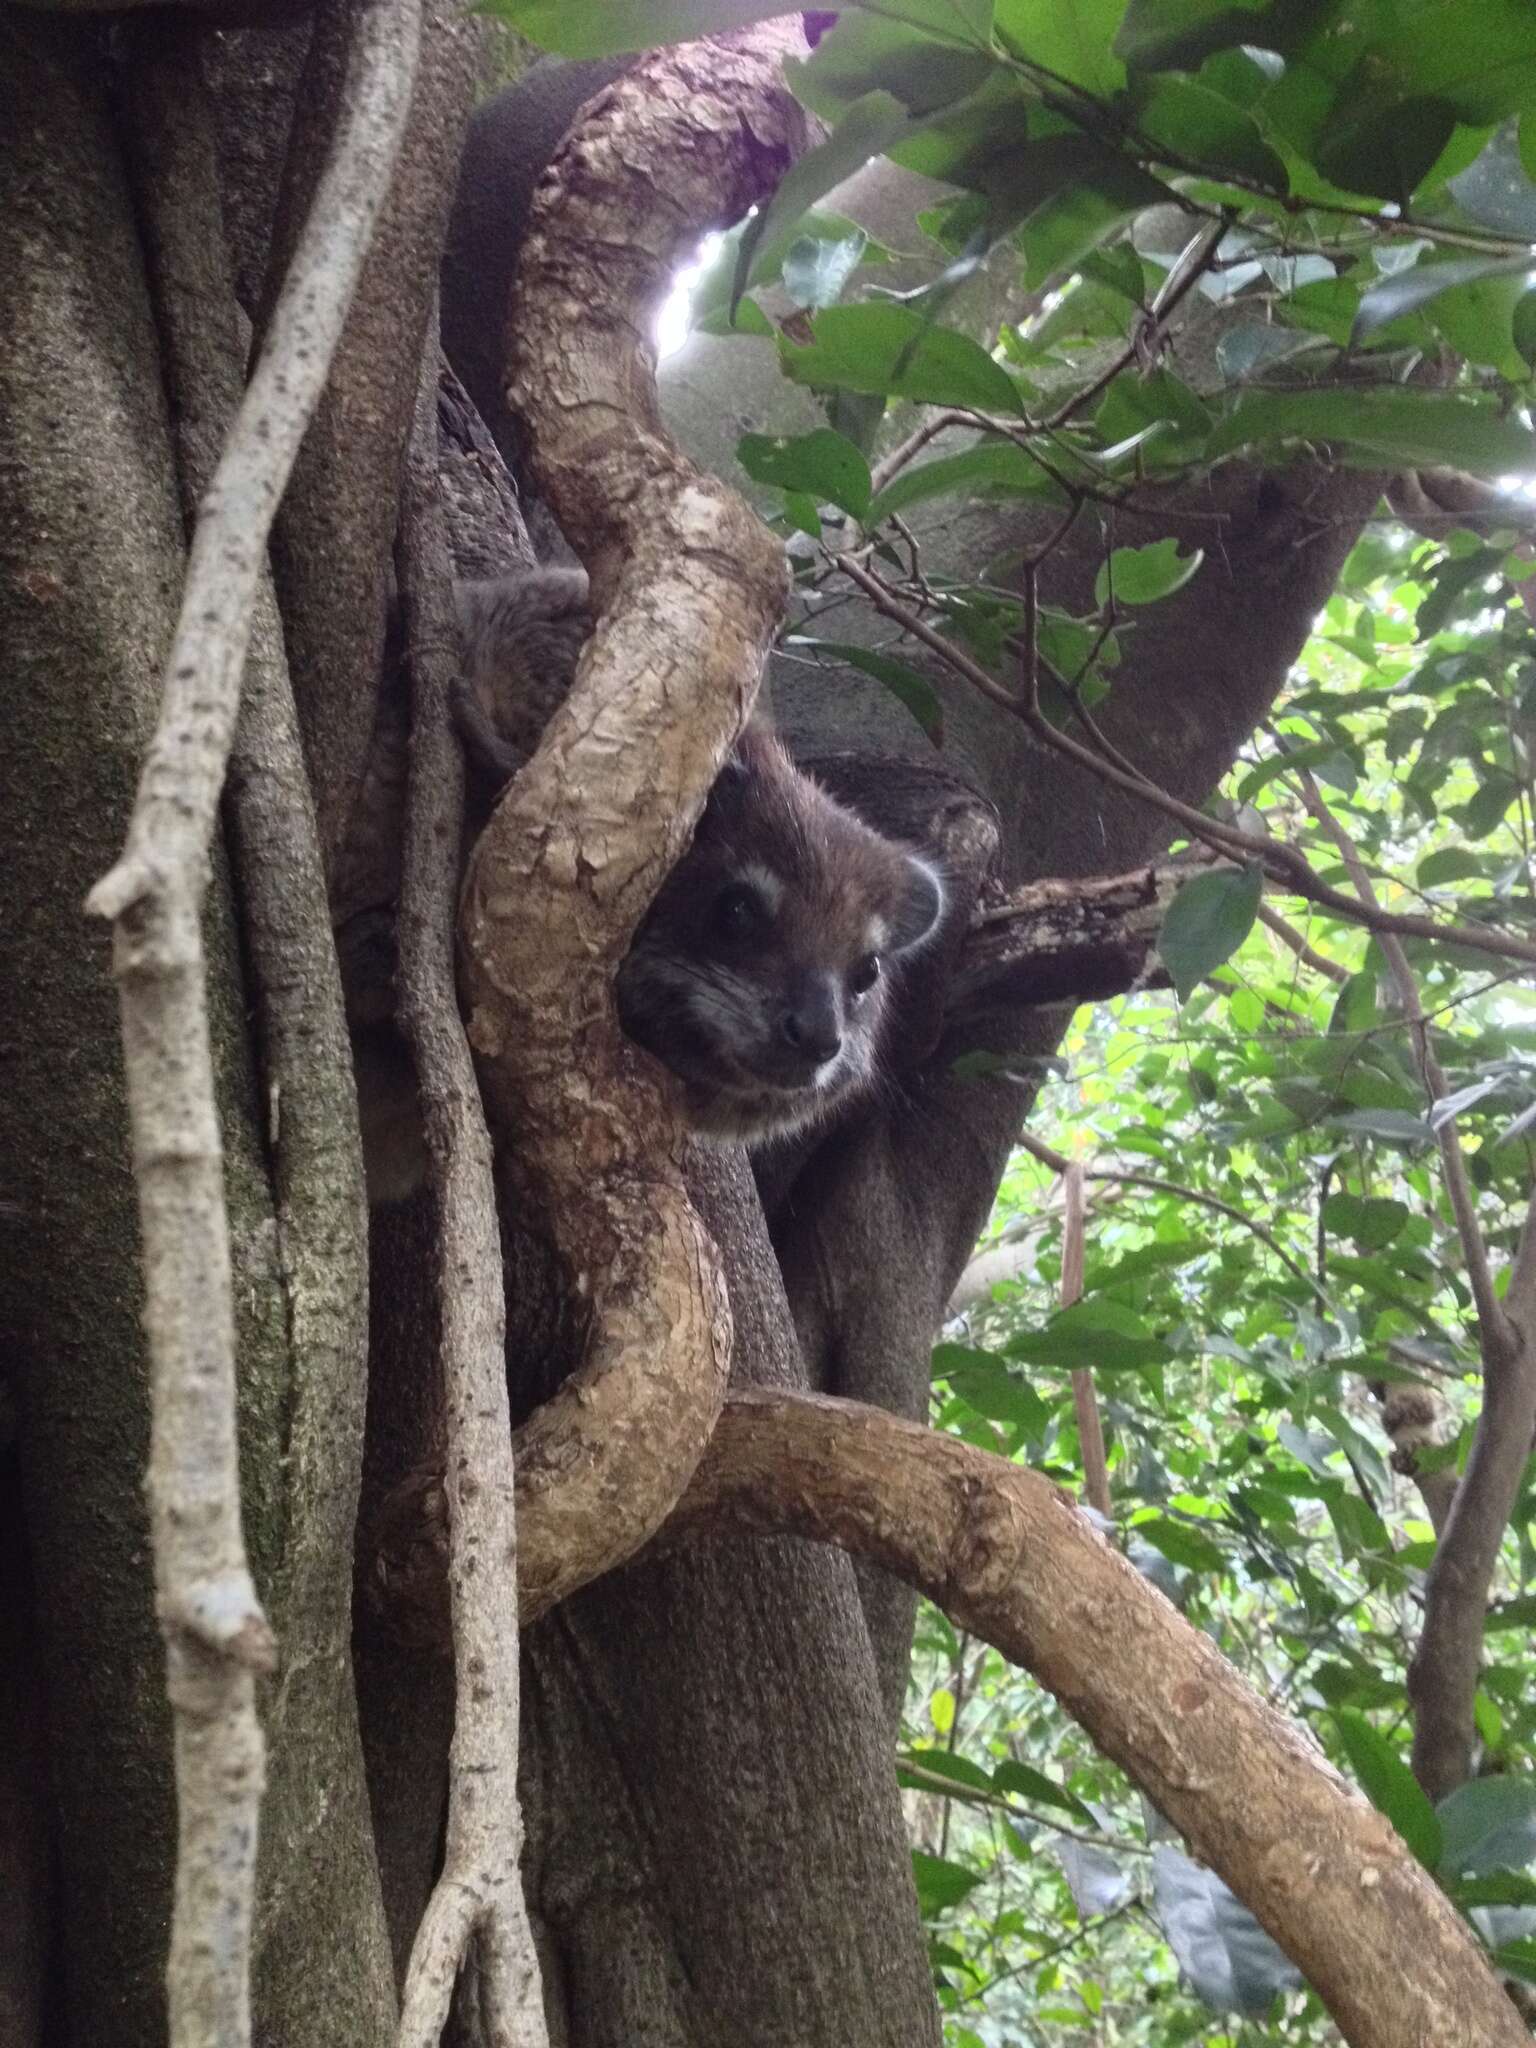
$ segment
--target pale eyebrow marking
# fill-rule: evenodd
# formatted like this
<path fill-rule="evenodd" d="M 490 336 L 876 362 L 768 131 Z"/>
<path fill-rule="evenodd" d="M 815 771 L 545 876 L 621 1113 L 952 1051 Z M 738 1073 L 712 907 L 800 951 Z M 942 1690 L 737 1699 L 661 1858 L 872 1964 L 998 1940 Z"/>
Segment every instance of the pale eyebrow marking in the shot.
<path fill-rule="evenodd" d="M 878 955 L 884 951 L 889 941 L 889 927 L 880 917 L 873 917 L 866 928 L 866 951 Z"/>
<path fill-rule="evenodd" d="M 785 885 L 779 876 L 760 863 L 749 863 L 740 869 L 737 876 L 738 884 L 751 888 L 761 897 L 771 915 L 777 914 L 785 892 Z"/>

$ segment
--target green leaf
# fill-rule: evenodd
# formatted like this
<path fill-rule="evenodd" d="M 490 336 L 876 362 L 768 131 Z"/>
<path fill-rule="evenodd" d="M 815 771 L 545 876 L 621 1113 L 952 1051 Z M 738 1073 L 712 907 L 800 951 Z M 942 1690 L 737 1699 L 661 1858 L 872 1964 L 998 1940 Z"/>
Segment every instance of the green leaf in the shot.
<path fill-rule="evenodd" d="M 1434 1134 L 1426 1121 L 1403 1111 L 1390 1109 L 1366 1109 L 1335 1114 L 1328 1119 L 1334 1125 L 1359 1134 L 1391 1144 L 1409 1147 L 1432 1143 Z"/>
<path fill-rule="evenodd" d="M 747 289 L 780 280 L 788 251 L 804 239 L 846 242 L 865 233 L 858 224 L 835 212 L 819 210 L 807 213 L 768 240 L 756 239 L 745 282 Z M 694 325 L 710 332 L 736 332 L 724 320 L 734 289 L 742 238 L 755 222 L 755 215 L 721 238 L 718 252 L 693 285 L 690 313 Z M 883 245 L 866 237 L 861 260 L 866 266 L 889 263 L 891 254 Z M 753 331 L 772 334 L 775 330 L 755 306 L 759 324 Z M 751 301 L 739 301 L 737 330 L 743 326 L 741 315 Z"/>
<path fill-rule="evenodd" d="M 869 239 L 861 229 L 841 239 L 805 235 L 796 238 L 785 253 L 782 268 L 783 285 L 793 304 L 806 309 L 819 309 L 836 302 L 863 258 Z"/>
<path fill-rule="evenodd" d="M 1260 762 L 1244 776 L 1238 787 L 1237 796 L 1239 803 L 1248 803 L 1273 780 L 1299 768 L 1311 768 L 1320 780 L 1347 791 L 1353 790 L 1359 777 L 1355 765 L 1334 740 L 1328 739 L 1301 745 L 1288 743 L 1284 752 Z"/>
<path fill-rule="evenodd" d="M 1369 194 L 1406 208 L 1421 180 L 1437 161 L 1456 127 L 1453 109 L 1441 99 L 1424 95 L 1402 100 L 1387 114 L 1381 102 L 1354 92 L 1341 99 L 1315 142 L 1315 161 L 1326 177 L 1343 189 Z"/>
<path fill-rule="evenodd" d="M 1525 1982 L 1536 1984 L 1536 1938 L 1521 1937 L 1498 1945 L 1491 1953 L 1491 1960 L 1496 1969 Z"/>
<path fill-rule="evenodd" d="M 850 643 L 827 641 L 795 635 L 785 643 L 846 664 L 882 683 L 911 714 L 935 746 L 942 746 L 944 737 L 944 716 L 942 704 L 929 679 L 897 658 Z"/>
<path fill-rule="evenodd" d="M 946 1379 L 955 1393 L 978 1414 L 988 1419 L 1021 1429 L 1029 1441 L 1037 1441 L 1045 1434 L 1052 1417 L 1052 1408 L 998 1355 L 958 1345 L 940 1344 L 933 1353 L 932 1366 L 934 1376 Z"/>
<path fill-rule="evenodd" d="M 817 201 L 874 156 L 887 152 L 913 125 L 906 107 L 888 92 L 872 91 L 853 102 L 828 138 L 798 159 L 781 180 L 771 200 L 747 224 L 741 235 L 731 295 L 732 309 L 746 288 L 757 251 L 786 234 Z"/>
<path fill-rule="evenodd" d="M 1498 570 L 1502 557 L 1500 549 L 1491 546 L 1472 550 L 1459 558 L 1448 559 L 1436 570 L 1434 588 L 1419 606 L 1415 622 L 1416 639 L 1427 640 L 1444 627 L 1458 600 L 1472 584 L 1483 581 Z"/>
<path fill-rule="evenodd" d="M 658 47 L 675 42 L 690 41 L 771 18 L 785 10 L 770 0 L 489 0 L 488 10 L 546 50 L 571 58 L 591 58 Z"/>
<path fill-rule="evenodd" d="M 1182 1568 L 1199 1572 L 1224 1572 L 1228 1565 L 1227 1556 L 1220 1546 L 1188 1524 L 1162 1515 L 1138 1520 L 1132 1525 L 1135 1536 L 1151 1544 L 1172 1563 Z"/>
<path fill-rule="evenodd" d="M 1302 39 L 1312 25 L 1332 11 L 1334 0 L 1130 0 L 1114 42 L 1116 51 L 1130 67 L 1138 69 L 1192 70 L 1214 52 L 1245 46 L 1285 53 Z"/>
<path fill-rule="evenodd" d="M 1437 1811 L 1444 1839 L 1439 1868 L 1443 1877 L 1480 1876 L 1497 1869 L 1521 1870 L 1536 1854 L 1536 1785 L 1523 1778 L 1492 1776 L 1469 1781 L 1440 1802 Z"/>
<path fill-rule="evenodd" d="M 1492 124 L 1536 104 L 1536 13 L 1525 0 L 1421 0 L 1417 6 L 1390 10 L 1380 32 L 1366 35 L 1360 57 L 1336 97 L 1338 111 L 1354 101 L 1357 120 L 1391 118 L 1428 98 L 1443 104 L 1455 119 L 1474 127 Z"/>
<path fill-rule="evenodd" d="M 1331 1014 L 1327 1029 L 1329 1037 L 1350 1035 L 1371 1029 L 1377 1021 L 1377 976 L 1373 970 L 1354 974 L 1341 990 Z"/>
<path fill-rule="evenodd" d="M 823 531 L 816 499 L 808 493 L 797 491 L 790 491 L 785 495 L 783 516 L 789 527 L 819 540 Z"/>
<path fill-rule="evenodd" d="M 1450 1885 L 1451 1894 L 1456 1904 L 1463 1909 L 1480 1905 L 1536 1905 L 1536 1879 L 1522 1873 L 1510 1871 L 1480 1878 L 1465 1879 Z"/>
<path fill-rule="evenodd" d="M 1513 345 L 1529 367 L 1536 371 L 1536 289 L 1525 293 L 1518 302 L 1512 315 L 1511 330 Z"/>
<path fill-rule="evenodd" d="M 1125 82 L 1124 71 L 1111 46 L 1123 11 L 1123 0 L 996 0 L 993 31 L 1005 48 L 1058 78 L 1104 98 L 1117 93 Z"/>
<path fill-rule="evenodd" d="M 951 1861 L 913 1850 L 912 1860 L 921 1911 L 925 1919 L 934 1917 L 960 1904 L 981 1880 L 980 1874 Z"/>
<path fill-rule="evenodd" d="M 1013 1759 L 1006 1759 L 993 1770 L 991 1788 L 996 1792 L 1055 1807 L 1087 1825 L 1096 1825 L 1088 1808 L 1069 1790 L 1028 1765 Z"/>
<path fill-rule="evenodd" d="M 1418 262 L 1414 267 L 1385 278 L 1367 290 L 1361 300 L 1351 330 L 1351 345 L 1358 345 L 1394 319 L 1419 309 L 1450 290 L 1490 278 L 1532 271 L 1532 257 L 1524 254 L 1517 257 L 1480 256 L 1439 262 Z"/>
<path fill-rule="evenodd" d="M 1317 337 L 1292 328 L 1261 321 L 1236 323 L 1221 334 L 1216 351 L 1218 367 L 1227 382 L 1237 383 L 1309 349 L 1323 345 Z"/>
<path fill-rule="evenodd" d="M 802 348 L 781 337 L 780 354 L 785 373 L 794 381 L 818 389 L 839 389 L 1021 415 L 1024 407 L 1012 380 L 978 343 L 961 334 L 930 325 L 920 314 L 900 306 L 870 305 L 829 307 L 814 317 L 812 342 Z"/>
<path fill-rule="evenodd" d="M 1442 1855 L 1442 1827 L 1436 1812 L 1397 1750 L 1364 1716 L 1352 1708 L 1339 1708 L 1334 1715 L 1343 1748 L 1358 1781 L 1370 1800 L 1391 1822 L 1420 1863 L 1433 1872 L 1438 1866 Z"/>
<path fill-rule="evenodd" d="M 1009 1338 L 1006 1347 L 1007 1355 L 1032 1363 L 1066 1369 L 1085 1367 L 1107 1370 L 1134 1369 L 1165 1363 L 1173 1355 L 1168 1345 L 1149 1331 L 1143 1319 L 1122 1304 L 1104 1300 L 1089 1300 L 1060 1311 L 1044 1329 L 1020 1331 Z"/>
<path fill-rule="evenodd" d="M 748 434 L 738 443 L 737 458 L 748 475 L 758 482 L 807 493 L 815 499 L 832 503 L 862 522 L 869 509 L 871 487 L 869 466 L 860 451 L 845 437 L 826 427 L 794 438 Z"/>
<path fill-rule="evenodd" d="M 1324 1203 L 1322 1217 L 1325 1227 L 1332 1233 L 1350 1238 L 1367 1250 L 1377 1250 L 1389 1243 L 1400 1233 L 1410 1216 L 1406 1205 L 1392 1198 L 1378 1197 L 1361 1197 L 1345 1192 L 1335 1192 Z"/>
<path fill-rule="evenodd" d="M 964 491 L 969 498 L 992 499 L 1020 496 L 1060 496 L 1056 483 L 1024 449 L 1009 441 L 985 441 L 961 453 L 911 467 L 900 473 L 871 503 L 867 523 L 872 525 L 931 497 Z"/>
<path fill-rule="evenodd" d="M 898 1776 L 905 1770 L 947 1779 L 952 1783 L 958 1796 L 968 1793 L 990 1794 L 992 1783 L 989 1772 L 968 1758 L 940 1749 L 911 1748 L 897 1759 Z M 943 1688 L 933 1694 L 931 1704 L 933 1724 L 941 1734 L 947 1734 L 953 1724 L 954 1696 Z M 931 1784 L 925 1784 L 923 1790 L 936 1790 Z"/>
<path fill-rule="evenodd" d="M 1253 117 L 1217 92 L 1186 77 L 1159 76 L 1136 100 L 1133 115 L 1137 132 L 1181 158 L 1192 160 L 1213 176 L 1233 175 L 1283 195 L 1289 190 L 1285 164 L 1266 143 Z"/>
<path fill-rule="evenodd" d="M 1263 876 L 1257 864 L 1242 869 L 1215 870 L 1197 875 L 1181 887 L 1166 911 L 1157 949 L 1180 997 L 1186 1001 L 1200 981 L 1230 957 L 1245 940 L 1256 918 L 1262 894 Z"/>
<path fill-rule="evenodd" d="M 1209 436 L 1205 452 L 1212 460 L 1247 446 L 1265 450 L 1299 442 L 1334 442 L 1358 454 L 1413 466 L 1450 466 L 1488 477 L 1536 471 L 1536 435 L 1513 419 L 1503 419 L 1487 407 L 1449 392 L 1370 389 L 1351 392 L 1255 392 L 1243 395 Z"/>
<path fill-rule="evenodd" d="M 1030 290 L 1040 290 L 1074 268 L 1130 218 L 1149 207 L 1173 199 L 1172 191 L 1129 158 L 1086 135 L 1059 135 L 1046 138 L 987 167 L 988 227 L 992 238 L 1018 227 L 1017 241 L 1024 259 L 1025 282 Z"/>
<path fill-rule="evenodd" d="M 1204 560 L 1204 551 L 1195 547 L 1186 557 L 1175 538 L 1167 538 L 1143 546 L 1116 549 L 1099 569 L 1095 584 L 1095 601 L 1102 610 L 1109 602 L 1112 591 L 1115 602 L 1135 605 L 1154 602 L 1173 594 L 1191 580 Z"/>

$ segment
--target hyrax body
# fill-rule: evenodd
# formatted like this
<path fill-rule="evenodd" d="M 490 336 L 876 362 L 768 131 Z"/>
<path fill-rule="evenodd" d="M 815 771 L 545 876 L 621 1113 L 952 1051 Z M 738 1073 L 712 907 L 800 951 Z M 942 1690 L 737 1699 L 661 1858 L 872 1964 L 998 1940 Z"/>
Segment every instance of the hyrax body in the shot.
<path fill-rule="evenodd" d="M 616 978 L 619 1013 L 625 1031 L 678 1075 L 692 1126 L 707 1136 L 753 1146 L 822 1118 L 874 1084 L 899 965 L 934 932 L 944 904 L 937 872 L 914 853 L 877 833 L 800 771 L 767 728 L 755 723 L 743 734 L 708 799 L 693 844 L 664 884 Z M 465 671 L 456 709 L 473 770 L 497 787 L 526 759 L 553 707 L 563 698 L 591 625 L 585 574 L 579 570 L 545 569 L 457 588 Z M 377 1098 L 383 1063 L 371 1051 L 357 1063 L 371 1198 L 388 1201 L 411 1191 L 422 1171 L 413 1105 Z"/>

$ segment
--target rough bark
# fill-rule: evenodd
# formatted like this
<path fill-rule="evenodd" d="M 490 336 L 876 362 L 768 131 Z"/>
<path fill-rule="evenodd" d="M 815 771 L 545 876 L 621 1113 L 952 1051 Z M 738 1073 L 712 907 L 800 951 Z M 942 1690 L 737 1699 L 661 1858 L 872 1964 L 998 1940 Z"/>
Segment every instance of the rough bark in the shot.
<path fill-rule="evenodd" d="M 7 1067 L 0 1126 L 18 1181 L 13 1241 L 0 1268 L 0 1323 L 14 1336 L 25 1513 L 35 1573 L 54 1768 L 60 1955 L 69 2038 L 159 2047 L 166 2027 L 163 1982 L 172 1843 L 168 1726 L 151 1602 L 142 1475 L 148 1440 L 137 1233 L 106 935 L 85 926 L 79 906 L 122 835 L 175 613 L 184 553 L 155 343 L 130 209 L 87 29 L 12 17 L 0 31 L 0 266 L 7 278 L 0 346 L 7 442 L 0 477 L 0 624 L 4 673 L 27 686 L 10 719 L 3 835 L 11 904 L 0 993 Z M 259 1167 L 238 1129 L 228 1158 L 243 1281 L 260 1295 L 271 1286 L 271 1257 L 250 1229 L 261 1207 Z M 218 985 L 215 1032 L 230 1045 L 234 957 L 227 914 L 213 915 L 208 944 Z M 237 1069 L 236 1101 L 250 1102 L 249 1078 Z"/>
<path fill-rule="evenodd" d="M 436 288 L 436 269 L 477 62 L 478 36 L 473 19 L 448 0 L 432 0 L 423 9 L 421 59 L 408 127 L 391 192 L 358 287 L 335 366 L 295 470 L 274 534 L 273 562 L 323 850 L 329 867 L 346 830 L 374 720 L 385 627 L 387 580 L 402 464 L 421 353 Z M 271 248 L 266 295 L 269 303 L 310 198 L 344 100 L 347 60 L 358 19 L 378 0 L 330 0 L 317 16 L 298 98 Z"/>
<path fill-rule="evenodd" d="M 562 1996 L 572 2043 L 584 2048 L 699 2048 L 718 2042 L 844 2048 L 851 2042 L 930 2048 L 938 2033 L 884 1717 L 848 1561 L 825 1547 L 719 1539 L 612 1575 L 567 1602 L 527 1635 L 525 1801 L 530 1823 L 528 1874 L 548 1931 L 551 1987 Z M 716 1151 L 695 1156 L 689 1186 L 724 1255 L 737 1332 L 734 1375 L 766 1386 L 803 1386 L 803 1369 L 748 1174 L 739 1158 Z"/>
<path fill-rule="evenodd" d="M 543 490 L 590 570 L 600 615 L 569 694 L 470 857 L 461 921 L 463 982 L 484 1086 L 529 1203 L 542 1209 L 589 1320 L 580 1373 L 518 1431 L 519 1565 L 525 1612 L 534 1613 L 633 1553 L 662 1520 L 706 1441 L 723 1389 L 731 1327 L 713 1250 L 689 1207 L 679 1168 L 677 1092 L 620 1034 L 611 983 L 644 910 L 683 845 L 750 704 L 785 591 L 781 548 L 733 493 L 694 470 L 661 432 L 644 330 L 689 239 L 743 211 L 776 180 L 803 136 L 803 121 L 776 74 L 798 33 L 778 27 L 649 58 L 591 104 L 540 188 L 518 273 L 511 394 L 523 409 Z M 670 172 L 672 206 L 658 214 L 653 194 Z"/>
<path fill-rule="evenodd" d="M 455 1698 L 443 1864 L 414 1940 L 403 1994 L 399 2048 L 437 2048 L 461 1969 L 474 1968 L 490 2039 L 509 2048 L 548 2048 L 538 1967 L 521 1882 L 523 1830 L 516 1785 L 520 1739 L 516 1537 L 503 1282 L 491 1147 L 470 1054 L 455 1008 L 454 932 L 460 844 L 464 828 L 464 763 L 450 711 L 457 669 L 450 567 L 439 480 L 437 338 L 434 321 L 418 385 L 402 506 L 401 589 L 412 690 L 413 735 L 399 924 L 401 1012 L 419 1077 L 431 1179 L 439 1218 L 437 1282 L 441 1336 Z"/>
<path fill-rule="evenodd" d="M 389 1960 L 367 1817 L 350 1660 L 350 1545 L 360 1473 L 366 1358 L 366 1229 L 350 1063 L 310 792 L 304 770 L 276 603 L 267 579 L 258 600 L 229 772 L 228 813 L 260 1052 L 291 1358 L 284 1380 L 284 1487 L 248 1514 L 274 1564 L 262 1587 L 284 1666 L 261 1700 L 270 1760 L 262 1827 L 253 1994 L 260 2038 L 299 2042 L 341 2027 L 354 2041 L 383 2040 L 394 2019 Z M 156 27 L 133 41 L 120 99 L 174 415 L 184 512 L 191 522 L 240 399 L 246 343 L 221 222 L 211 104 L 201 77 L 205 37 Z"/>

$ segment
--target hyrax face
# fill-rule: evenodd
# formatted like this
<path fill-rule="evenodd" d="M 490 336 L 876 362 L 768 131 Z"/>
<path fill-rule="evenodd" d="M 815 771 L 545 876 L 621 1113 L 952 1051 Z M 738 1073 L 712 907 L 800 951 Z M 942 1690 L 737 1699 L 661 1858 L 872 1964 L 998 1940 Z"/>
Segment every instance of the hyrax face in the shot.
<path fill-rule="evenodd" d="M 692 849 L 664 885 L 618 975 L 617 992 L 623 1027 L 685 1082 L 690 1120 L 702 1132 L 749 1143 L 802 1126 L 873 1082 L 892 969 L 931 935 L 943 908 L 943 889 L 933 868 L 868 827 L 797 770 L 770 734 L 750 728 L 710 796 Z"/>

